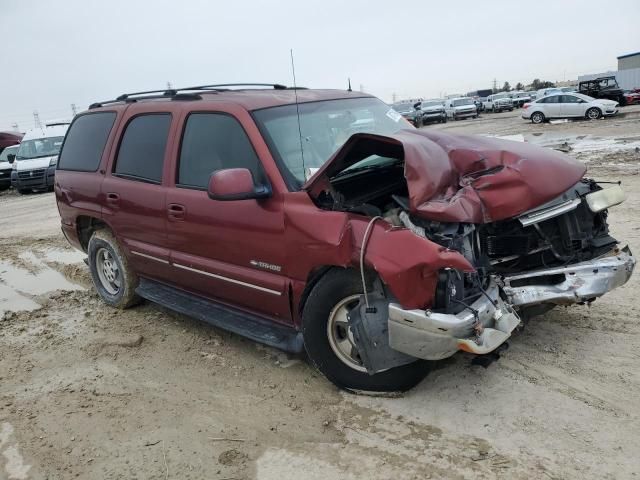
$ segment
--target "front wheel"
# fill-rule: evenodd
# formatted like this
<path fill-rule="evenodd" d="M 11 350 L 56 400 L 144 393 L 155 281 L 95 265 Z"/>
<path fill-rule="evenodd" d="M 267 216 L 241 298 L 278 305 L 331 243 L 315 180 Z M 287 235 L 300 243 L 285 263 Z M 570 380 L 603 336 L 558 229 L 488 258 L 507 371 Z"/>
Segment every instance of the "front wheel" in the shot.
<path fill-rule="evenodd" d="M 441 123 L 445 123 L 447 122 L 447 118 L 446 116 L 442 118 Z"/>
<path fill-rule="evenodd" d="M 103 229 L 93 233 L 88 246 L 89 267 L 95 288 L 104 301 L 109 305 L 116 308 L 124 309 L 137 303 L 139 299 L 135 292 L 138 282 L 138 277 L 129 265 L 127 259 L 113 234 L 109 230 Z"/>
<path fill-rule="evenodd" d="M 586 111 L 586 117 L 591 120 L 595 120 L 599 119 L 602 115 L 602 112 L 597 107 L 593 107 Z"/>
<path fill-rule="evenodd" d="M 532 123 L 536 124 L 540 124 L 544 122 L 545 121 L 545 117 L 543 113 L 541 112 L 535 112 L 531 115 L 531 119 Z"/>
<path fill-rule="evenodd" d="M 315 367 L 337 386 L 347 390 L 378 392 L 393 391 L 405 391 L 417 385 L 427 373 L 427 362 L 417 359 L 412 363 L 387 370 L 370 376 L 362 363 L 347 318 L 348 311 L 359 303 L 359 297 L 363 291 L 361 280 L 356 270 L 336 268 L 325 274 L 318 282 L 310 293 L 303 310 L 302 330 L 305 348 L 309 358 Z"/>

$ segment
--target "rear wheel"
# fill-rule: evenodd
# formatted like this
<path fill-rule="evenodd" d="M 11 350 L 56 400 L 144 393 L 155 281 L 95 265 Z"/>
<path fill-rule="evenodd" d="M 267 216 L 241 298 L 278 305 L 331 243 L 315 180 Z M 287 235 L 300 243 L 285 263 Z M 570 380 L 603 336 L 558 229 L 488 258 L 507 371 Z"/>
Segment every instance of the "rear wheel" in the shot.
<path fill-rule="evenodd" d="M 545 121 L 545 117 L 543 113 L 541 112 L 535 112 L 531 115 L 531 119 L 532 123 L 536 124 L 540 124 L 544 122 Z"/>
<path fill-rule="evenodd" d="M 125 255 L 112 233 L 107 229 L 95 231 L 90 240 L 88 247 L 89 265 L 93 282 L 98 293 L 107 304 L 117 308 L 124 309 L 140 301 L 135 292 L 138 282 L 138 277 L 131 268 Z"/>
<path fill-rule="evenodd" d="M 28 194 L 32 192 L 32 189 L 18 188 L 18 193 L 24 195 Z"/>
<path fill-rule="evenodd" d="M 596 107 L 591 107 L 593 108 L 588 109 L 586 113 L 586 117 L 591 120 L 595 120 L 600 118 L 602 115 L 602 113 L 600 109 Z"/>
<path fill-rule="evenodd" d="M 313 365 L 338 387 L 348 390 L 371 391 L 379 392 L 386 391 L 404 391 L 410 389 L 422 380 L 428 371 L 426 362 L 421 360 L 372 375 L 368 374 L 361 360 L 347 320 L 348 311 L 358 304 L 359 298 L 363 291 L 359 275 L 354 270 L 336 269 L 330 271 L 321 278 L 311 292 L 304 307 L 302 331 L 306 351 Z"/>

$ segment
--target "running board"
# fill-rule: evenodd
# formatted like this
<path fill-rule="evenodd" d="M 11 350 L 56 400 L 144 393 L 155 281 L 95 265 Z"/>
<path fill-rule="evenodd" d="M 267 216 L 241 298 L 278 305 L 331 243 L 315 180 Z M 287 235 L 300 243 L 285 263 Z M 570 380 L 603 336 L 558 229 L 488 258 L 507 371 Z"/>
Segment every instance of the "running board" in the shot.
<path fill-rule="evenodd" d="M 260 343 L 282 350 L 293 353 L 301 353 L 304 347 L 301 333 L 290 327 L 284 326 L 245 312 L 220 304 L 149 279 L 141 278 L 135 293 L 145 299 L 157 303 L 167 308 Z"/>

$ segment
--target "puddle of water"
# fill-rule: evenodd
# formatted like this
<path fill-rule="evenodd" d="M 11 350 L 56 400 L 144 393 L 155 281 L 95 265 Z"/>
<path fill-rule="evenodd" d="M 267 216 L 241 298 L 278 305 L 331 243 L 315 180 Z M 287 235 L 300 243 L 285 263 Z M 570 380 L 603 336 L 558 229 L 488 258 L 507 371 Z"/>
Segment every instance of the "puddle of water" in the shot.
<path fill-rule="evenodd" d="M 45 249 L 40 252 L 45 260 L 51 262 L 55 262 L 65 264 L 74 264 L 81 263 L 87 255 L 85 253 L 78 250 L 56 249 Z"/>
<path fill-rule="evenodd" d="M 37 309 L 40 305 L 27 296 L 41 295 L 56 290 L 72 291 L 85 289 L 71 282 L 59 272 L 51 268 L 40 258 L 31 251 L 21 253 L 18 257 L 29 266 L 30 270 L 15 265 L 11 262 L 6 260 L 0 260 L 0 316 L 8 311 L 29 311 Z M 68 260 L 73 258 L 67 255 L 59 256 L 60 252 L 54 252 L 52 256 Z M 45 251 L 44 258 L 51 258 Z"/>

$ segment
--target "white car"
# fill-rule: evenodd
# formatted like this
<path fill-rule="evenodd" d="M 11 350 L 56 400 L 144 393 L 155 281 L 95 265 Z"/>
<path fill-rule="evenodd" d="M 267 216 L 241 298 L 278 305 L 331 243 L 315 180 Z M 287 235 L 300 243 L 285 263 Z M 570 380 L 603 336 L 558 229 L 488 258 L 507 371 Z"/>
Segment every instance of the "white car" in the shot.
<path fill-rule="evenodd" d="M 533 123 L 538 124 L 550 119 L 559 118 L 578 118 L 597 119 L 603 116 L 608 116 L 615 115 L 618 111 L 618 103 L 614 101 L 605 99 L 595 99 L 586 95 L 575 93 L 565 93 L 547 96 L 533 102 L 525 104 L 522 111 L 522 118 L 526 119 L 530 119 Z"/>
<path fill-rule="evenodd" d="M 489 95 L 483 103 L 484 110 L 494 112 L 501 112 L 505 110 L 513 111 L 514 107 L 513 102 L 509 93 L 505 92 Z"/>
<path fill-rule="evenodd" d="M 58 157 L 69 123 L 63 122 L 50 123 L 45 126 L 29 130 L 23 137 L 12 166 L 11 181 L 12 186 L 17 189 L 19 193 L 28 193 L 34 190 L 53 190 L 55 173 Z"/>
<path fill-rule="evenodd" d="M 19 148 L 19 145 L 13 145 L 5 148 L 0 153 L 0 191 L 5 190 L 10 187 L 11 184 L 12 158 L 14 159 L 17 152 Z"/>
<path fill-rule="evenodd" d="M 478 115 L 477 108 L 473 99 L 469 97 L 461 97 L 457 98 L 445 99 L 445 110 L 447 117 L 456 120 L 472 117 L 476 119 Z"/>

